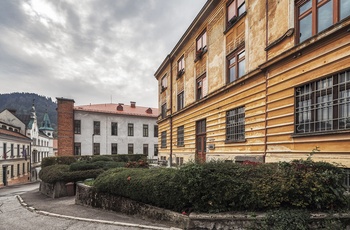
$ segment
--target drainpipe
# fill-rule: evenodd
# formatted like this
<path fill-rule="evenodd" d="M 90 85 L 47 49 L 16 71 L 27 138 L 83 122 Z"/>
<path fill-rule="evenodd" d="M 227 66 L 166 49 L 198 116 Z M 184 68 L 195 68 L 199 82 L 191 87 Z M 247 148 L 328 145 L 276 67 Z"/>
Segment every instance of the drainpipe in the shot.
<path fill-rule="evenodd" d="M 174 59 L 170 58 L 170 54 L 168 57 L 169 58 L 170 66 L 170 151 L 169 166 L 172 167 L 172 160 L 173 142 L 173 130 L 172 117 L 173 99 L 173 73 L 172 64 L 173 60 Z"/>
<path fill-rule="evenodd" d="M 266 70 L 265 73 L 265 127 L 264 144 L 264 148 L 263 163 L 266 163 L 267 147 L 267 111 L 268 107 L 267 105 L 268 99 L 267 101 L 268 87 L 268 70 Z M 268 46 L 268 21 L 269 23 L 268 16 L 268 9 L 269 5 L 268 4 L 268 0 L 266 0 L 265 3 L 265 8 L 266 26 L 265 31 L 266 35 L 265 39 L 266 47 Z M 266 50 L 266 54 L 265 59 L 266 57 L 266 63 L 268 60 L 268 50 Z"/>

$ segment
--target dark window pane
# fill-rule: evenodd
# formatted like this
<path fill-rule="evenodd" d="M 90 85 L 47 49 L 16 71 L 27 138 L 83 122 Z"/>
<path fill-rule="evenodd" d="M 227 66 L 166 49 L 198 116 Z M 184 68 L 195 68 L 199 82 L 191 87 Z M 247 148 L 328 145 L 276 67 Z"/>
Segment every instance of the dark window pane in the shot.
<path fill-rule="evenodd" d="M 333 1 L 329 1 L 329 2 L 318 8 L 318 32 L 322 31 L 327 28 L 331 26 L 333 23 Z"/>
<path fill-rule="evenodd" d="M 302 42 L 311 37 L 312 35 L 312 14 L 307 15 L 307 16 L 300 20 L 299 29 L 300 27 L 300 42 Z"/>
<path fill-rule="evenodd" d="M 239 71 L 238 76 L 239 78 L 243 76 L 245 73 L 245 60 L 243 60 L 239 62 L 238 66 L 239 70 L 238 68 Z"/>

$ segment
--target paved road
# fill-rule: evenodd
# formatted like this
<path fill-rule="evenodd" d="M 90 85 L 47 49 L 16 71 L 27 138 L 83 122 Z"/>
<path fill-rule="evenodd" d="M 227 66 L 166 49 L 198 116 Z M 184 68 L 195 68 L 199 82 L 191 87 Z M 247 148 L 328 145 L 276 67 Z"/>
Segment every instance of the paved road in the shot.
<path fill-rule="evenodd" d="M 86 230 L 91 229 L 112 230 L 151 229 L 171 229 L 170 227 L 146 225 L 142 224 L 138 226 L 129 222 L 112 224 L 113 221 L 105 221 L 105 223 L 99 223 L 98 217 L 100 216 L 119 215 L 101 210 L 96 210 L 91 208 L 83 207 L 82 211 L 87 212 L 91 211 L 96 217 L 96 219 L 79 220 L 79 217 L 74 217 L 71 215 L 62 218 L 62 214 L 57 216 L 48 216 L 30 211 L 26 208 L 22 206 L 17 198 L 17 195 L 29 198 L 34 196 L 39 196 L 37 193 L 38 187 L 38 183 L 30 184 L 16 186 L 12 186 L 0 189 L 0 230 L 39 230 L 43 229 L 48 230 L 79 230 L 84 229 Z M 74 204 L 69 204 L 71 206 L 67 206 L 67 213 L 71 214 L 68 209 L 70 207 L 76 208 Z M 70 202 L 71 203 L 72 197 L 69 202 L 69 199 L 64 200 L 65 203 Z M 46 205 L 51 205 L 48 203 L 53 201 L 47 200 Z M 23 200 L 30 205 L 30 201 Z M 130 218 L 132 223 L 132 218 L 126 216 L 125 218 Z M 136 222 L 143 221 L 134 219 Z M 117 216 L 113 217 L 117 219 Z"/>

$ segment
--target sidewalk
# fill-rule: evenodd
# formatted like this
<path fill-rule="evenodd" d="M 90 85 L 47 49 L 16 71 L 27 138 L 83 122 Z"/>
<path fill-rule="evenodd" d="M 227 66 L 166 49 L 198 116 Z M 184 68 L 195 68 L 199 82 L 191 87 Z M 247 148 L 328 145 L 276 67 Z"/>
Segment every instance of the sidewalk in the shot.
<path fill-rule="evenodd" d="M 172 227 L 149 220 L 143 220 L 136 217 L 126 215 L 110 211 L 77 205 L 75 205 L 75 197 L 65 197 L 54 199 L 41 194 L 38 190 L 35 190 L 24 193 L 18 197 L 19 202 L 29 210 L 34 211 L 40 214 L 45 215 L 54 216 L 62 218 L 79 220 L 100 223 L 105 223 L 120 226 L 128 227 L 138 229 L 157 229 L 161 230 L 170 229 L 177 229 Z"/>

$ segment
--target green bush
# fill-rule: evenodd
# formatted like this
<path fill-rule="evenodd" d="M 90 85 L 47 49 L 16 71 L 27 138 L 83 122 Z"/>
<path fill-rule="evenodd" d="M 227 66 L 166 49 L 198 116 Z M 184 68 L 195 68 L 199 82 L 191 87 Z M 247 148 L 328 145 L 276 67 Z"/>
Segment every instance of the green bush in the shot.
<path fill-rule="evenodd" d="M 69 165 L 52 165 L 46 167 L 41 170 L 39 174 L 39 178 L 43 181 L 47 183 L 51 183 L 52 184 L 58 182 L 74 182 L 87 179 L 90 178 L 95 178 L 104 171 L 103 169 L 99 169 L 80 171 L 69 171 Z"/>
<path fill-rule="evenodd" d="M 146 203 L 177 211 L 215 212 L 236 211 L 242 210 L 253 211 L 268 210 L 283 207 L 289 209 L 326 210 L 334 210 L 346 207 L 347 201 L 344 197 L 345 190 L 342 185 L 343 179 L 342 170 L 328 163 L 299 160 L 288 163 L 260 164 L 251 164 L 243 165 L 218 161 L 201 164 L 191 163 L 177 169 L 112 169 L 100 175 L 95 182 L 96 188 L 100 191 L 126 197 Z"/>
<path fill-rule="evenodd" d="M 299 209 L 277 209 L 279 210 L 274 210 L 267 212 L 265 220 L 264 219 L 262 226 L 258 229 L 265 230 L 308 230 L 309 228 L 310 214 L 307 210 Z"/>
<path fill-rule="evenodd" d="M 93 161 L 89 162 L 85 161 L 81 161 L 73 163 L 70 166 L 70 171 L 88 170 L 95 169 L 103 169 L 105 170 L 113 168 L 121 167 L 125 167 L 125 164 L 127 164 L 123 162 L 105 161 Z"/>
<path fill-rule="evenodd" d="M 104 155 L 98 155 L 100 156 L 95 156 L 91 158 L 91 162 L 104 161 L 113 161 L 112 157 L 109 155 L 110 156 Z"/>

